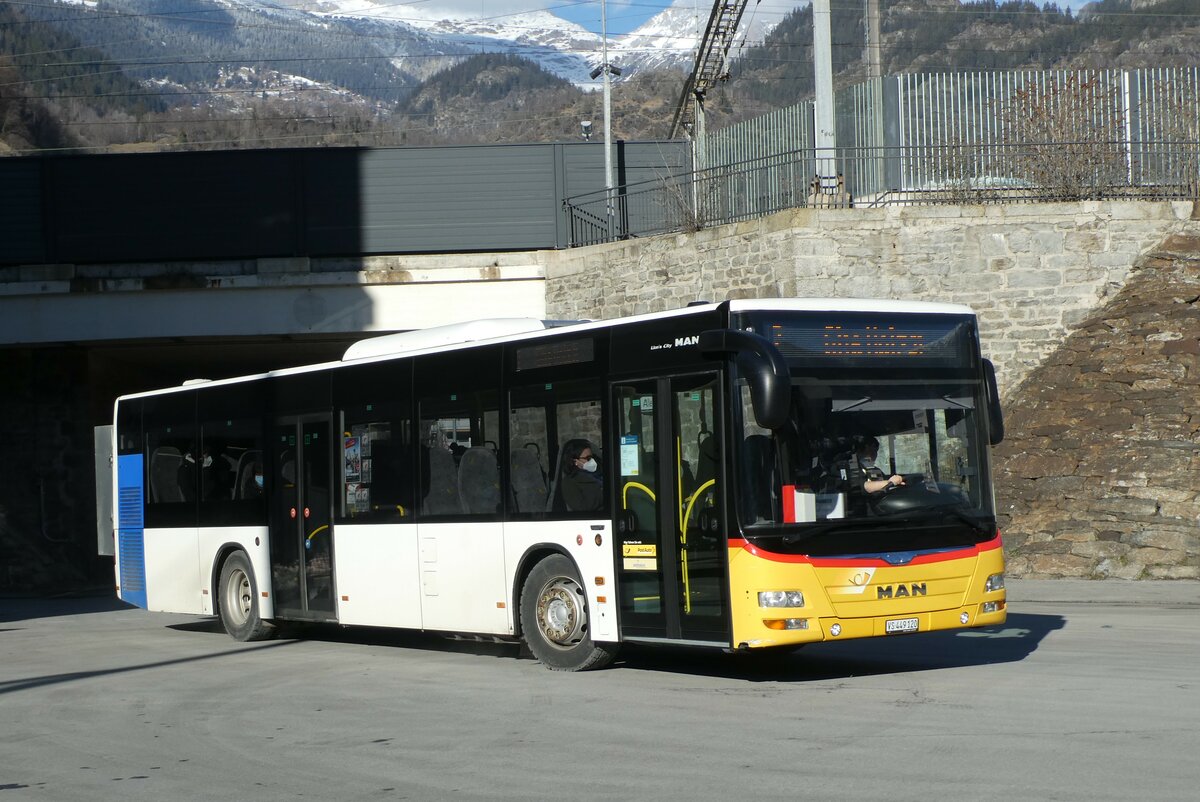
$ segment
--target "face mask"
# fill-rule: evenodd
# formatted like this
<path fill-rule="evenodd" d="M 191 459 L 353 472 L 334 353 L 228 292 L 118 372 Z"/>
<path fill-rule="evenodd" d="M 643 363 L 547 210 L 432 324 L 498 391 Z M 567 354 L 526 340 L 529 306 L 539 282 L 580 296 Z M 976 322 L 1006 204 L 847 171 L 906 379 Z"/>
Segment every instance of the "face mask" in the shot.
<path fill-rule="evenodd" d="M 263 475 L 254 475 L 254 481 L 256 486 L 261 489 L 263 486 Z"/>
<path fill-rule="evenodd" d="M 202 463 L 204 468 L 211 467 L 213 461 L 211 456 L 205 456 Z"/>
<path fill-rule="evenodd" d="M 594 458 L 589 458 L 581 467 L 585 472 L 593 473 L 597 471 L 598 466 Z"/>

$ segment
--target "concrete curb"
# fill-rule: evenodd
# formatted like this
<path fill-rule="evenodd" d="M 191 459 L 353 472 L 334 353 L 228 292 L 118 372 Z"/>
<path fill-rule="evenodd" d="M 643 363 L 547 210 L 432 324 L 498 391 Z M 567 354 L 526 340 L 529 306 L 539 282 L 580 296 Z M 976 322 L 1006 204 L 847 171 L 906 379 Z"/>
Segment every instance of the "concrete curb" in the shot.
<path fill-rule="evenodd" d="M 1072 603 L 1190 606 L 1200 607 L 1200 581 L 1187 580 L 1161 581 L 1084 580 L 1066 579 L 1036 580 L 1010 578 L 1005 581 L 1009 603 Z"/>

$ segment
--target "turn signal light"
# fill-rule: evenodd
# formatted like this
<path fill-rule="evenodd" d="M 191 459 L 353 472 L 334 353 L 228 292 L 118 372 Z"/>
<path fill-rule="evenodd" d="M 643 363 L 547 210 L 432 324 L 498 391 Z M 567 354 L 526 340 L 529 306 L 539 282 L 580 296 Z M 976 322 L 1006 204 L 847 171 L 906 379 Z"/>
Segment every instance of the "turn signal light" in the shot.
<path fill-rule="evenodd" d="M 768 628 L 775 630 L 807 630 L 809 625 L 808 619 L 790 618 L 785 619 L 764 619 L 763 623 Z"/>

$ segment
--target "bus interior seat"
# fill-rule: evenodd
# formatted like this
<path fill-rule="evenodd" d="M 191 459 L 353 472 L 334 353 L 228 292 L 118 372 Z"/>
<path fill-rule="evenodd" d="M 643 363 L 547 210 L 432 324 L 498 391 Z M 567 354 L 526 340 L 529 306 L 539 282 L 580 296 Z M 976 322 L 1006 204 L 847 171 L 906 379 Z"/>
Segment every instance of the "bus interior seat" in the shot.
<path fill-rule="evenodd" d="M 561 512 L 569 511 L 562 496 L 562 485 L 561 480 L 566 469 L 566 455 L 573 445 L 590 444 L 589 440 L 577 438 L 566 440 L 557 451 L 551 485 L 546 502 L 546 511 Z"/>
<path fill-rule="evenodd" d="M 499 511 L 500 499 L 499 469 L 495 453 L 489 446 L 470 447 L 461 455 L 458 473 L 458 489 L 463 511 L 468 514 L 493 514 Z"/>
<path fill-rule="evenodd" d="M 432 447 L 427 450 L 428 462 L 428 491 L 424 497 L 422 505 L 422 513 L 429 515 L 437 515 L 458 514 L 462 512 L 462 506 L 460 502 L 456 467 L 453 455 L 446 448 Z"/>
<path fill-rule="evenodd" d="M 179 471 L 182 465 L 182 455 L 176 447 L 162 446 L 155 449 L 151 456 L 149 474 L 151 497 L 155 503 L 168 503 L 185 501 L 184 495 L 179 486 Z"/>
<path fill-rule="evenodd" d="M 253 498 L 258 492 L 254 485 L 254 464 L 261 462 L 261 451 L 248 449 L 240 455 L 235 472 L 236 479 L 232 493 L 234 499 Z"/>
<path fill-rule="evenodd" d="M 699 456 L 697 463 L 695 480 L 698 488 L 711 480 L 715 480 L 717 473 L 717 448 L 716 439 L 713 434 L 709 433 L 699 441 Z"/>
<path fill-rule="evenodd" d="M 528 447 L 510 449 L 510 485 L 516 512 L 540 512 L 545 510 L 548 494 L 547 483 L 538 452 Z"/>
<path fill-rule="evenodd" d="M 630 531 L 656 537 L 657 529 L 657 503 L 654 497 L 638 482 L 627 484 L 622 493 L 622 498 L 625 510 L 632 518 Z"/>
<path fill-rule="evenodd" d="M 705 485 L 716 480 L 717 474 L 717 449 L 715 436 L 711 433 L 705 433 L 699 443 L 699 455 L 697 461 L 694 482 L 691 491 L 683 501 L 687 503 L 693 495 L 700 492 L 704 488 L 704 498 L 709 500 L 714 494 L 714 486 L 710 485 L 705 489 Z M 691 507 L 691 518 L 688 522 L 689 526 L 695 524 L 700 512 L 705 505 L 701 500 L 697 500 Z"/>
<path fill-rule="evenodd" d="M 411 492 L 403 478 L 411 475 L 410 462 L 413 454 L 409 447 L 386 440 L 377 440 L 372 445 L 372 458 L 374 467 L 371 494 L 373 509 L 395 511 L 403 518 L 407 513 L 403 511 L 412 506 Z"/>

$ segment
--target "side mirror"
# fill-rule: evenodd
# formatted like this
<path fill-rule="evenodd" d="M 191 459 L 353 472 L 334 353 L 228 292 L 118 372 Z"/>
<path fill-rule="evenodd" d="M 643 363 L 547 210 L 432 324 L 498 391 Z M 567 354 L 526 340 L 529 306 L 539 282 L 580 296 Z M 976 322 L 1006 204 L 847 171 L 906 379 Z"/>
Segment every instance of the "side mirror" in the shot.
<path fill-rule="evenodd" d="M 989 426 L 989 441 L 992 446 L 998 445 L 1003 441 L 1005 432 L 1003 416 L 994 365 L 990 360 L 984 359 L 983 364 Z"/>
<path fill-rule="evenodd" d="M 774 430 L 781 428 L 788 420 L 791 400 L 791 378 L 787 364 L 772 343 L 758 334 L 728 329 L 715 329 L 700 333 L 698 344 L 701 353 L 707 356 L 734 355 L 750 387 L 752 406 L 757 423 L 764 428 Z"/>

